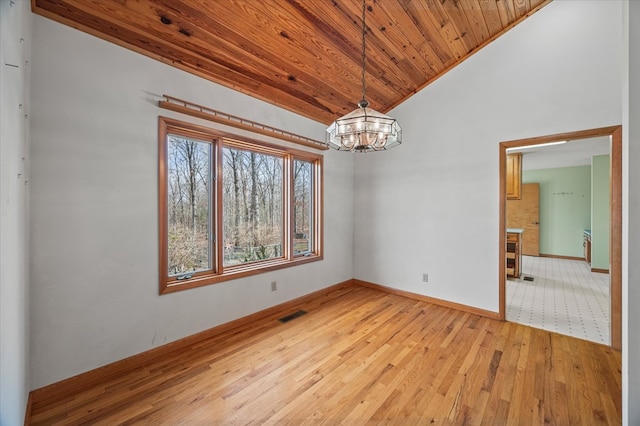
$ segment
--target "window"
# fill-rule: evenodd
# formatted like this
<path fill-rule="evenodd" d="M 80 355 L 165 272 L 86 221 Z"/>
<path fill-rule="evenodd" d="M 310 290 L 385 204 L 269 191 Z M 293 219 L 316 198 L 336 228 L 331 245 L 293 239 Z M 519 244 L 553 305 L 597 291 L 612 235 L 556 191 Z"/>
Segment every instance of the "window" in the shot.
<path fill-rule="evenodd" d="M 183 279 L 195 272 L 209 270 L 211 266 L 211 229 L 210 225 L 211 197 L 211 184 L 212 144 L 176 135 L 169 134 L 166 139 L 168 154 L 167 196 L 168 234 L 167 242 L 168 254 L 168 275 Z"/>
<path fill-rule="evenodd" d="M 322 259 L 321 236 L 321 180 L 322 156 L 307 152 L 272 145 L 160 117 L 159 138 L 159 204 L 160 292 L 165 293 L 209 284 Z"/>
<path fill-rule="evenodd" d="M 313 235 L 311 226 L 314 222 L 314 214 L 313 189 L 314 185 L 313 178 L 313 163 L 309 161 L 299 160 L 294 160 L 294 205 L 293 209 L 294 233 L 294 255 L 306 254 L 312 252 L 313 248 Z"/>
<path fill-rule="evenodd" d="M 249 150 L 223 146 L 223 230 L 224 248 L 223 265 L 227 266 L 247 263 L 261 260 L 278 258 L 283 255 L 283 175 L 284 157 L 260 153 Z"/>

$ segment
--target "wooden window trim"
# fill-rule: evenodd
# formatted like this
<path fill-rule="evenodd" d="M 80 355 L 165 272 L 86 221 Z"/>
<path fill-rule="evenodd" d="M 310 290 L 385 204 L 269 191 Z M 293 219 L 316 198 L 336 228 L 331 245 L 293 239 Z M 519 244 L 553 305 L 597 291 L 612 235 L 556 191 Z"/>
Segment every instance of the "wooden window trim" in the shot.
<path fill-rule="evenodd" d="M 159 293 L 165 294 L 208 285 L 308 263 L 323 260 L 323 159 L 321 155 L 240 136 L 205 127 L 160 116 L 158 135 L 158 169 L 159 265 Z M 283 256 L 278 258 L 232 266 L 223 266 L 222 238 L 223 233 L 222 208 L 222 150 L 225 146 L 280 156 L 284 158 L 283 177 Z M 167 207 L 168 199 L 167 187 L 168 165 L 167 134 L 177 134 L 203 141 L 211 142 L 213 147 L 214 171 L 216 178 L 212 193 L 214 209 L 211 226 L 215 229 L 216 237 L 213 250 L 211 270 L 192 273 L 194 277 L 184 280 L 168 276 L 168 211 Z M 292 204 L 294 188 L 292 182 L 294 160 L 310 161 L 315 164 L 314 171 L 313 200 L 315 204 L 314 212 L 312 253 L 301 255 L 293 255 L 293 225 Z"/>

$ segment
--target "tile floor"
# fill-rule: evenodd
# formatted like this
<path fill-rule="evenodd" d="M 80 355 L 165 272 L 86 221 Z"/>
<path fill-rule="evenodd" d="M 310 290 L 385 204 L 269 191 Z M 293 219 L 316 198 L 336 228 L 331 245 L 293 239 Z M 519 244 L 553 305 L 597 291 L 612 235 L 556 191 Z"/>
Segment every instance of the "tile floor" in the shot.
<path fill-rule="evenodd" d="M 506 284 L 507 320 L 603 344 L 610 345 L 610 331 L 609 274 L 591 273 L 589 264 L 585 261 L 541 257 L 523 256 L 522 267 L 522 276 L 518 279 L 508 279 Z M 533 281 L 524 280 L 525 277 L 533 277 Z"/>

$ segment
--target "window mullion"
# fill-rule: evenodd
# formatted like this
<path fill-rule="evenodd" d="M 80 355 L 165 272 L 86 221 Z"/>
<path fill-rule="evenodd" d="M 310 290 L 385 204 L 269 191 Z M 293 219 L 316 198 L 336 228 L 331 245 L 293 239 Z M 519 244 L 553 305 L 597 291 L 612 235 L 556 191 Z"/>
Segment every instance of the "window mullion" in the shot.
<path fill-rule="evenodd" d="M 314 206 L 313 215 L 313 233 L 314 237 L 313 248 L 313 252 L 319 255 L 322 255 L 323 240 L 323 233 L 322 228 L 324 207 L 323 202 L 323 197 L 322 172 L 323 174 L 322 160 L 316 159 L 313 163 L 313 187 L 312 185 Z"/>
<path fill-rule="evenodd" d="M 222 169 L 223 157 L 222 153 L 223 145 L 222 140 L 216 138 L 214 146 L 215 157 L 214 162 L 215 166 L 214 175 L 214 180 L 216 184 L 215 198 L 214 219 L 216 234 L 215 253 L 216 251 L 216 271 L 219 275 L 224 273 L 224 249 L 223 226 L 223 203 L 222 199 L 223 189 L 223 178 Z"/>
<path fill-rule="evenodd" d="M 215 198 L 217 193 L 216 185 L 215 172 L 217 169 L 215 161 L 216 157 L 216 143 L 215 139 L 211 141 L 211 148 L 209 152 L 209 161 L 210 167 L 208 173 L 209 186 L 210 190 L 209 199 L 209 215 L 208 219 L 210 256 L 211 267 L 210 272 L 217 273 L 218 269 L 217 254 L 218 253 L 216 240 L 217 236 L 216 221 L 215 219 L 217 215 L 216 210 L 217 203 Z"/>
<path fill-rule="evenodd" d="M 285 197 L 283 212 L 283 225 L 286 250 L 286 258 L 290 261 L 294 259 L 293 248 L 293 216 L 294 206 L 292 205 L 294 201 L 293 191 L 294 191 L 294 176 L 293 172 L 294 162 L 291 155 L 287 155 L 285 161 L 285 167 L 286 173 L 284 181 L 283 193 Z"/>

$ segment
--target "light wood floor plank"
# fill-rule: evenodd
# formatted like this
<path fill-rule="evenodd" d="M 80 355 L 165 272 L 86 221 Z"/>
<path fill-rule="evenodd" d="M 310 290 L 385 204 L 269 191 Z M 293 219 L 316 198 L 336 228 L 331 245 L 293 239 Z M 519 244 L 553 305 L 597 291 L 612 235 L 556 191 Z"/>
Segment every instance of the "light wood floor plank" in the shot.
<path fill-rule="evenodd" d="M 113 377 L 59 400 L 51 399 L 32 404 L 32 425 L 125 424 L 333 425 L 337 424 L 440 425 L 600 424 L 619 425 L 621 421 L 621 354 L 605 346 L 512 323 L 501 322 L 356 285 L 340 288 L 301 302 L 300 306 L 224 332 L 174 352 L 121 376 Z M 309 313 L 284 324 L 277 319 L 301 308 Z"/>

